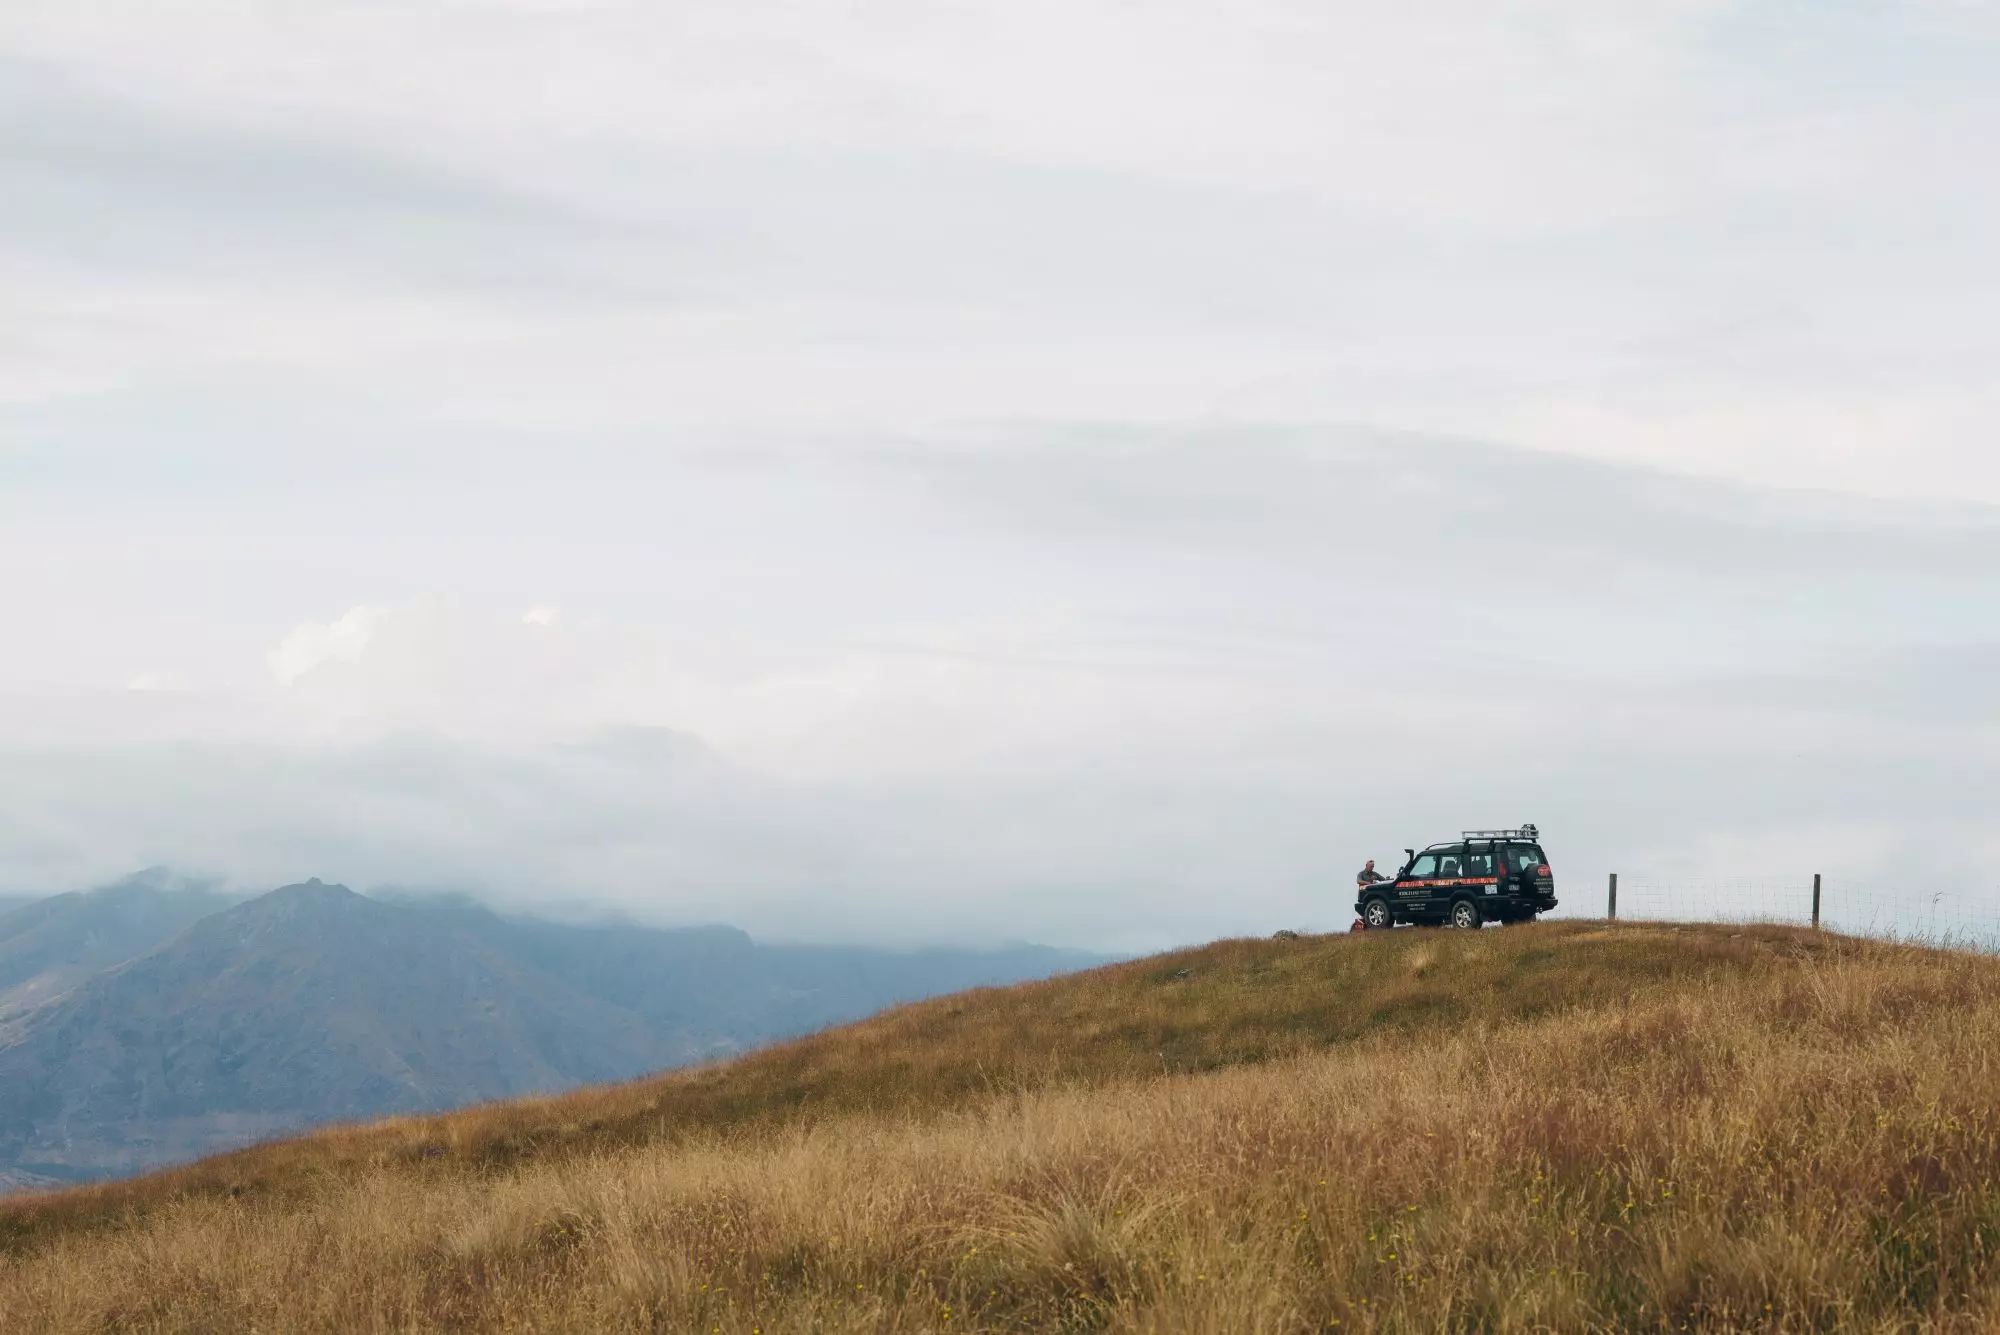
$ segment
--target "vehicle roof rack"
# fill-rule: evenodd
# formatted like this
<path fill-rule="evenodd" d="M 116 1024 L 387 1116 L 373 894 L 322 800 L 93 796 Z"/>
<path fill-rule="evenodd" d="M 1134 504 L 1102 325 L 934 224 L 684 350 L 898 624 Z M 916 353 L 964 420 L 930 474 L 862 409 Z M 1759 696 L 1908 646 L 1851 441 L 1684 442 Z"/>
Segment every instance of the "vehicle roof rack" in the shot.
<path fill-rule="evenodd" d="M 1536 826 L 1531 823 L 1514 829 L 1470 830 L 1464 831 L 1461 837 L 1468 840 L 1517 840 L 1538 841 L 1539 833 Z"/>

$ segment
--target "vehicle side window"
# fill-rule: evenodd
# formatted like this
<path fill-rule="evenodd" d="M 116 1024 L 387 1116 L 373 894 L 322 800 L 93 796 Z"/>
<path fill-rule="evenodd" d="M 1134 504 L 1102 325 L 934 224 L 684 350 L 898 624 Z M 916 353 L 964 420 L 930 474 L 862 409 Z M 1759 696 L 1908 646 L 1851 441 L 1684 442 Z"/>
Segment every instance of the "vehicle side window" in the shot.
<path fill-rule="evenodd" d="M 1494 855 L 1489 851 L 1471 851 L 1466 855 L 1463 874 L 1468 877 L 1482 878 L 1494 876 Z"/>
<path fill-rule="evenodd" d="M 1433 877 L 1437 875 L 1438 857 L 1433 854 L 1425 854 L 1418 857 L 1412 865 L 1409 874 L 1413 877 Z"/>

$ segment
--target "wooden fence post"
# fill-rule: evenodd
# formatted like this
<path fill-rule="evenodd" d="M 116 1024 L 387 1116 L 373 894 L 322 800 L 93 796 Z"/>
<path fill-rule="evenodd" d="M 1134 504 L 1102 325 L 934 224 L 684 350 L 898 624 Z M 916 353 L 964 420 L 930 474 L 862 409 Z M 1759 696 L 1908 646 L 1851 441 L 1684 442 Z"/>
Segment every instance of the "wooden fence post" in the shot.
<path fill-rule="evenodd" d="M 1617 902 L 1618 874 L 1614 872 L 1609 874 L 1608 899 L 1608 919 L 1617 920 Z"/>
<path fill-rule="evenodd" d="M 1811 922 L 1812 927 L 1816 929 L 1820 926 L 1821 914 L 1821 874 L 1815 873 L 1813 878 Z"/>

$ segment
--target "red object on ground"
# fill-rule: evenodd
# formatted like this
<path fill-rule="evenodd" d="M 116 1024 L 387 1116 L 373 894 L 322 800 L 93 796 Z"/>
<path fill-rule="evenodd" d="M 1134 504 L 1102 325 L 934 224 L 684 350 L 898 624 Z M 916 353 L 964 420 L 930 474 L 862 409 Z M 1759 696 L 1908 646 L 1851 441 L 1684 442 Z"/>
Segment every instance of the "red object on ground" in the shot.
<path fill-rule="evenodd" d="M 1366 930 L 1366 924 L 1362 919 L 1357 917 L 1350 928 L 1350 932 L 1360 932 Z"/>

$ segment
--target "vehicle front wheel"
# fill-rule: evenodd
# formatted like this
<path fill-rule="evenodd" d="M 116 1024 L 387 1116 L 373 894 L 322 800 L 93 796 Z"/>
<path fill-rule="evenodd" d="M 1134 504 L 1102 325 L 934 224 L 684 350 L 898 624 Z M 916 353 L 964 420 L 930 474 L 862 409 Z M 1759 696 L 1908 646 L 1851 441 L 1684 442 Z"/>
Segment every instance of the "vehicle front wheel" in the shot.
<path fill-rule="evenodd" d="M 1362 918 L 1366 928 L 1372 930 L 1385 929 L 1393 926 L 1393 916 L 1387 901 L 1379 897 L 1367 900 L 1363 907 Z"/>
<path fill-rule="evenodd" d="M 1457 929 L 1475 929 L 1481 926 L 1482 918 L 1479 906 L 1474 901 L 1462 899 L 1454 903 L 1451 908 L 1449 918 L 1451 926 Z"/>

